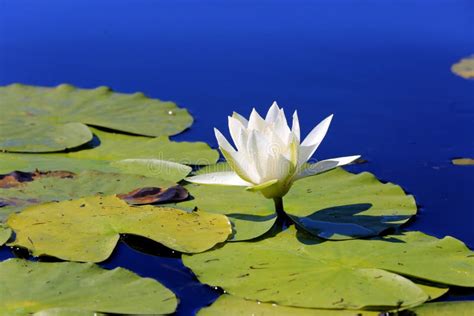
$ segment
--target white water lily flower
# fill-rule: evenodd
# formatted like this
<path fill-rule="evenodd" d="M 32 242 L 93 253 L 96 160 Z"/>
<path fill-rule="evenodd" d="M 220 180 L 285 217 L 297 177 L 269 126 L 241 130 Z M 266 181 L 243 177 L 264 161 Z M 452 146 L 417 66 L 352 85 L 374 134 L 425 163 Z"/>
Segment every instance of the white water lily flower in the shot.
<path fill-rule="evenodd" d="M 235 145 L 236 149 L 229 143 L 219 130 L 214 129 L 220 149 L 233 171 L 208 173 L 187 178 L 186 180 L 190 182 L 205 184 L 244 186 L 251 191 L 259 191 L 267 198 L 280 198 L 287 193 L 294 181 L 310 176 L 327 171 L 336 167 L 349 164 L 361 156 L 352 156 L 328 159 L 320 161 L 314 164 L 306 164 L 318 147 L 325 136 L 333 116 L 331 115 L 318 124 L 301 143 L 300 138 L 300 127 L 297 112 L 293 114 L 292 129 L 289 128 L 284 112 L 274 101 L 264 120 L 253 108 L 249 120 L 234 112 L 232 116 L 228 118 L 228 122 L 230 133 Z"/>

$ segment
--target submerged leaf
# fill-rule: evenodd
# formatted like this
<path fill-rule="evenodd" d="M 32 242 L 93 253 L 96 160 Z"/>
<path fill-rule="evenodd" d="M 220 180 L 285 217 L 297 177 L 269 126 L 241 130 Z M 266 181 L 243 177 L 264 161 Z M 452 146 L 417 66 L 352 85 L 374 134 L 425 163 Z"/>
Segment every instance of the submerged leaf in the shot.
<path fill-rule="evenodd" d="M 328 172 L 297 181 L 289 192 L 284 198 L 284 210 L 298 226 L 321 238 L 338 240 L 374 236 L 390 228 L 395 228 L 408 221 L 417 211 L 415 200 L 412 195 L 406 195 L 400 187 L 391 183 L 381 184 L 373 174 L 365 172 L 358 174 L 353 174 L 339 168 Z"/>
<path fill-rule="evenodd" d="M 414 306 L 443 293 L 444 287 L 436 291 L 426 290 L 429 285 L 419 285 L 405 276 L 442 284 L 469 287 L 474 287 L 474 262 L 471 258 L 474 254 L 461 242 L 451 237 L 439 239 L 417 232 L 412 232 L 367 240 L 357 239 L 342 241 L 321 241 L 305 233 L 298 232 L 293 226 L 275 237 L 255 242 L 228 243 L 221 248 L 200 254 L 183 256 L 183 261 L 197 276 L 201 282 L 221 287 L 227 292 L 239 297 L 284 305 L 311 308 L 342 309 L 364 309 L 387 310 Z"/>
<path fill-rule="evenodd" d="M 188 197 L 188 193 L 186 189 L 179 185 L 177 185 L 172 187 L 166 188 L 151 187 L 138 189 L 132 191 L 126 194 L 118 194 L 117 196 L 125 201 L 130 204 L 135 205 L 139 205 L 161 203 L 165 203 L 176 202 L 184 200 Z"/>
<path fill-rule="evenodd" d="M 49 152 L 58 151 L 79 146 L 88 142 L 92 139 L 92 133 L 86 125 L 98 126 L 135 134 L 151 136 L 172 135 L 179 133 L 192 124 L 192 118 L 186 110 L 179 108 L 173 103 L 147 98 L 142 93 L 128 94 L 112 92 L 108 87 L 101 87 L 94 89 L 79 89 L 72 86 L 63 84 L 53 88 L 13 84 L 8 86 L 0 87 L 0 108 L 2 115 L 0 122 L 2 133 L 0 137 L 0 149 L 12 152 Z"/>
<path fill-rule="evenodd" d="M 156 178 L 150 178 L 134 175 L 108 173 L 104 173 L 93 171 L 84 171 L 74 176 L 65 178 L 45 177 L 41 177 L 30 182 L 23 182 L 20 187 L 13 187 L 5 189 L 0 189 L 0 202 L 4 204 L 0 209 L 0 221 L 4 220 L 8 214 L 19 211 L 28 206 L 45 202 L 69 200 L 101 193 L 106 195 L 129 192 L 131 190 L 142 187 L 172 187 L 176 183 Z"/>
<path fill-rule="evenodd" d="M 0 263 L 0 298 L 0 315 L 29 315 L 38 311 L 37 315 L 65 315 L 65 310 L 76 311 L 76 315 L 85 315 L 86 311 L 126 314 L 167 314 L 175 311 L 177 304 L 177 300 L 174 294 L 158 282 L 149 278 L 142 278 L 131 272 L 122 268 L 117 268 L 113 270 L 105 270 L 94 264 L 66 262 L 52 263 L 33 262 L 17 259 L 11 259 Z"/>
<path fill-rule="evenodd" d="M 35 256 L 48 255 L 65 260 L 91 262 L 101 262 L 109 257 L 118 241 L 121 234 L 130 234 L 142 236 L 148 238 L 180 252 L 193 253 L 205 251 L 226 240 L 231 233 L 231 226 L 226 216 L 198 211 L 190 212 L 168 207 L 140 206 L 131 206 L 115 196 L 94 196 L 75 200 L 43 204 L 29 207 L 18 214 L 12 214 L 6 223 L 15 231 L 16 239 L 9 245 L 24 247 L 30 249 Z"/>

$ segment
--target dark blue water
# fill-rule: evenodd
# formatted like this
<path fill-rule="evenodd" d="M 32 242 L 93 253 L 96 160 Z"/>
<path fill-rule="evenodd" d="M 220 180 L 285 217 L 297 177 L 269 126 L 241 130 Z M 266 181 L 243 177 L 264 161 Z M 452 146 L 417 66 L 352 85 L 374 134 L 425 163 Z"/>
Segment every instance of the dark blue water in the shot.
<path fill-rule="evenodd" d="M 297 108 L 302 119 L 302 130 L 306 133 L 325 116 L 334 112 L 335 117 L 329 133 L 317 154 L 319 159 L 360 153 L 370 162 L 352 169 L 372 171 L 381 179 L 398 183 L 414 195 L 421 207 L 419 215 L 407 228 L 438 236 L 453 235 L 474 248 L 474 167 L 452 166 L 449 160 L 454 157 L 474 157 L 474 82 L 457 77 L 450 72 L 450 66 L 461 58 L 474 53 L 474 1 L 401 0 L 305 1 L 292 0 L 282 1 L 139 1 L 44 1 L 0 0 L 0 85 L 16 82 L 49 86 L 65 82 L 84 87 L 106 85 L 123 92 L 143 91 L 149 96 L 172 100 L 189 109 L 197 120 L 192 128 L 174 139 L 206 141 L 215 146 L 212 127 L 226 131 L 226 116 L 234 110 L 247 115 L 253 106 L 263 111 L 276 99 L 289 113 Z M 142 275 L 156 278 L 175 291 L 181 298 L 178 314 L 186 315 L 217 297 L 218 292 L 198 284 L 176 259 L 144 255 L 121 243 L 107 267 L 124 266 Z M 0 256 L 10 256 L 9 250 L 3 249 Z"/>

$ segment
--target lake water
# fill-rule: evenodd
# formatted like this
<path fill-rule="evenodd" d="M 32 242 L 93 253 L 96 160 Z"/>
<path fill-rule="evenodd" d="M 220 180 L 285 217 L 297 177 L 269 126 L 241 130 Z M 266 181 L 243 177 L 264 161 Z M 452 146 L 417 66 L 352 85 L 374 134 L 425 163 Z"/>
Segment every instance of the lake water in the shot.
<path fill-rule="evenodd" d="M 474 157 L 474 81 L 460 78 L 450 72 L 450 66 L 461 58 L 474 53 L 474 1 L 413 1 L 347 0 L 301 1 L 297 0 L 245 1 L 141 1 L 46 1 L 0 0 L 0 85 L 16 82 L 50 87 L 65 82 L 88 88 L 105 85 L 122 92 L 141 91 L 150 96 L 173 101 L 190 110 L 196 121 L 192 128 L 173 139 L 205 141 L 216 147 L 212 129 L 227 130 L 227 116 L 234 110 L 248 116 L 252 106 L 263 112 L 275 99 L 289 113 L 298 108 L 303 133 L 307 133 L 318 122 L 331 113 L 335 114 L 332 126 L 316 157 L 320 159 L 360 153 L 369 163 L 349 168 L 357 172 L 365 170 L 375 173 L 380 179 L 397 183 L 415 196 L 420 208 L 419 215 L 406 227 L 440 237 L 452 235 L 474 248 L 474 167 L 453 166 L 449 160 L 454 157 Z M 220 293 L 198 283 L 178 259 L 143 254 L 122 243 L 104 267 L 123 266 L 145 276 L 156 278 L 174 291 L 181 299 L 178 314 L 187 315 L 215 299 Z M 11 257 L 11 252 L 3 247 L 0 258 Z M 474 298 L 471 292 L 457 298 Z"/>

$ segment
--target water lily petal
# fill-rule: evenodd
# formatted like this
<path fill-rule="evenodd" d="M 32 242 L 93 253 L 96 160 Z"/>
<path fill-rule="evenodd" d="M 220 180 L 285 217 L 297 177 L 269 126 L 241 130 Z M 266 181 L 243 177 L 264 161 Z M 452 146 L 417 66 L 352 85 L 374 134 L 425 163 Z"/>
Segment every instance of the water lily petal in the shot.
<path fill-rule="evenodd" d="M 333 117 L 333 114 L 332 114 L 326 118 L 317 125 L 306 137 L 302 143 L 303 146 L 309 146 L 318 144 L 319 145 L 325 136 L 329 127 L 330 124 Z"/>
<path fill-rule="evenodd" d="M 309 133 L 301 144 L 300 156 L 299 160 L 300 164 L 306 162 L 314 153 L 317 149 L 324 138 L 326 134 L 332 119 L 333 115 L 330 115 L 322 121 Z"/>
<path fill-rule="evenodd" d="M 272 105 L 268 111 L 266 115 L 265 120 L 268 124 L 274 123 L 278 117 L 279 115 L 280 109 L 276 101 L 274 101 Z"/>
<path fill-rule="evenodd" d="M 232 117 L 236 119 L 241 122 L 244 127 L 247 128 L 248 126 L 248 120 L 238 113 L 237 112 L 233 112 Z"/>
<path fill-rule="evenodd" d="M 254 130 L 254 129 L 262 131 L 264 131 L 267 126 L 267 124 L 265 121 L 255 109 L 256 108 L 253 108 L 249 119 L 248 128 L 250 130 Z"/>
<path fill-rule="evenodd" d="M 256 185 L 247 187 L 246 190 L 248 191 L 255 192 L 260 191 L 269 187 L 277 183 L 278 181 L 278 179 L 273 179 L 268 181 L 267 181 L 261 184 Z"/>
<path fill-rule="evenodd" d="M 255 171 L 258 176 L 258 179 L 252 179 L 254 183 L 259 183 L 266 178 L 267 174 L 267 164 L 269 157 L 269 152 L 271 144 L 267 140 L 258 130 L 251 130 L 248 137 L 247 147 L 248 161 L 252 162 L 255 168 Z"/>
<path fill-rule="evenodd" d="M 235 151 L 234 147 L 230 144 L 223 134 L 216 128 L 214 128 L 215 137 L 216 137 L 218 144 L 220 148 L 225 150 L 225 151 L 233 153 Z"/>
<path fill-rule="evenodd" d="M 245 149 L 246 143 L 247 142 L 243 142 L 243 137 L 242 133 L 245 132 L 245 128 L 239 120 L 233 117 L 228 117 L 228 125 L 231 136 L 238 151 L 241 151 Z"/>
<path fill-rule="evenodd" d="M 295 109 L 295 112 L 293 114 L 292 128 L 291 130 L 296 137 L 299 143 L 300 141 L 300 126 L 297 112 Z"/>
<path fill-rule="evenodd" d="M 283 109 L 281 109 L 279 113 L 278 117 L 275 122 L 273 128 L 273 133 L 277 135 L 285 144 L 285 146 L 288 146 L 289 144 L 291 131 L 289 127 L 286 119 L 285 114 Z"/>
<path fill-rule="evenodd" d="M 242 186 L 253 186 L 253 184 L 246 181 L 240 178 L 235 172 L 230 171 L 228 172 L 218 172 L 199 175 L 194 176 L 184 179 L 189 182 L 201 184 L 214 184 L 219 185 Z"/>
<path fill-rule="evenodd" d="M 248 161 L 245 155 L 241 152 L 237 152 L 230 144 L 227 140 L 218 129 L 215 128 L 214 130 L 216 138 L 219 144 L 219 148 L 229 164 L 234 171 L 244 180 L 252 183 L 252 170 L 249 170 L 248 165 Z"/>
<path fill-rule="evenodd" d="M 353 156 L 349 156 L 345 157 L 333 158 L 325 160 L 320 161 L 314 164 L 310 164 L 310 165 L 299 172 L 292 180 L 295 181 L 306 177 L 315 175 L 341 166 L 346 165 L 360 158 L 360 155 Z"/>

